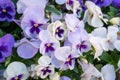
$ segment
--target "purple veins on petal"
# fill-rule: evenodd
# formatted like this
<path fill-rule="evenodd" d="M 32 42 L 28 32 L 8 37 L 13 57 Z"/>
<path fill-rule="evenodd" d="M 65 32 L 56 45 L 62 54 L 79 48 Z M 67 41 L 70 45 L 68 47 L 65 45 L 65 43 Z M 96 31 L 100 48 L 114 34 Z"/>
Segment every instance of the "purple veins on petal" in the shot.
<path fill-rule="evenodd" d="M 45 52 L 54 51 L 56 50 L 53 48 L 53 43 L 46 43 L 45 46 L 46 47 Z"/>
<path fill-rule="evenodd" d="M 46 75 L 46 73 L 51 73 L 53 71 L 49 70 L 49 66 L 47 67 L 46 67 L 41 70 L 43 73 L 43 75 Z"/>
<path fill-rule="evenodd" d="M 61 27 L 58 27 L 55 32 L 55 34 L 59 36 L 60 37 L 62 37 L 62 35 L 64 32 L 64 30 L 62 29 L 59 28 Z"/>

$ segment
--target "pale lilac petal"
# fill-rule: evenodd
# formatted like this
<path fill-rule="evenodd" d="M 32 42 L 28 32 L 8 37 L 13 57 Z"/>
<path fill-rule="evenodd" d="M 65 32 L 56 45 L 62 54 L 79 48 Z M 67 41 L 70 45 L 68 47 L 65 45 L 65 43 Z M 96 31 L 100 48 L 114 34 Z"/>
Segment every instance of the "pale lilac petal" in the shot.
<path fill-rule="evenodd" d="M 67 0 L 55 0 L 57 4 L 61 4 L 60 5 L 65 3 Z"/>
<path fill-rule="evenodd" d="M 105 80 L 115 80 L 116 76 L 114 68 L 114 66 L 110 64 L 105 65 L 103 68 L 102 66 L 101 73 L 102 73 Z"/>
<path fill-rule="evenodd" d="M 38 53 L 38 48 L 36 48 L 30 44 L 28 43 L 23 43 L 25 44 L 21 44 L 17 49 L 17 52 L 19 56 L 25 59 L 27 59 L 31 58 L 36 55 L 37 51 Z"/>
<path fill-rule="evenodd" d="M 61 75 L 60 80 L 72 80 L 68 77 L 66 76 L 62 76 Z"/>
<path fill-rule="evenodd" d="M 119 51 L 120 51 L 120 47 L 119 43 L 120 45 L 120 40 L 116 40 L 114 43 L 115 48 Z"/>

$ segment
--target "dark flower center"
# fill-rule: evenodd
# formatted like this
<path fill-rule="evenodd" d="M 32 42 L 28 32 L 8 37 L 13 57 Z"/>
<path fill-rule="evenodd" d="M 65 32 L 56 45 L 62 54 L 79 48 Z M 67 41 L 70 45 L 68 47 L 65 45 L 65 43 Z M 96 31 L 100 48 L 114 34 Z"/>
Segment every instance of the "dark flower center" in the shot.
<path fill-rule="evenodd" d="M 55 34 L 59 36 L 60 37 L 62 37 L 62 35 L 64 32 L 64 30 L 62 29 L 59 28 L 61 27 L 58 27 L 55 32 Z"/>
<path fill-rule="evenodd" d="M 54 51 L 55 51 L 54 46 L 53 48 L 53 43 L 46 43 L 45 46 L 46 47 L 45 52 Z"/>
<path fill-rule="evenodd" d="M 120 36 L 120 31 L 119 32 L 118 30 L 117 35 Z"/>
<path fill-rule="evenodd" d="M 69 55 L 65 63 L 66 64 L 72 65 L 72 60 L 75 58 L 72 58 L 72 55 Z"/>
<path fill-rule="evenodd" d="M 77 50 L 78 48 L 80 52 L 82 49 L 86 49 L 87 47 L 87 45 L 83 44 L 86 42 L 84 41 L 83 41 L 77 45 Z"/>
<path fill-rule="evenodd" d="M 23 76 L 23 74 L 21 74 L 15 77 L 13 77 L 9 80 L 21 80 Z"/>
<path fill-rule="evenodd" d="M 41 70 L 43 73 L 43 75 L 46 75 L 46 73 L 51 73 L 51 69 L 50 71 L 49 67 L 50 66 L 46 67 Z"/>

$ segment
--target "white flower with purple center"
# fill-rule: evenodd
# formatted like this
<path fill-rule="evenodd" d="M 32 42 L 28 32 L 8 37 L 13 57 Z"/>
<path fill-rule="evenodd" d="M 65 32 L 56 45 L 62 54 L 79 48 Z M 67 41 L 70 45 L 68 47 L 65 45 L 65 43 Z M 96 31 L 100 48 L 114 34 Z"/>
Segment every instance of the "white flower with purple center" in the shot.
<path fill-rule="evenodd" d="M 51 59 L 47 56 L 43 56 L 41 57 L 40 57 L 38 61 L 39 65 L 38 64 L 35 68 L 37 76 L 42 77 L 40 78 L 45 78 L 50 75 L 53 75 L 54 73 L 54 69 L 53 65 L 50 65 L 51 61 Z"/>
<path fill-rule="evenodd" d="M 68 33 L 67 28 L 64 23 L 60 22 L 61 21 L 56 21 L 56 22 L 49 25 L 48 28 L 48 29 L 53 37 L 54 37 L 58 40 L 64 40 L 67 36 L 67 31 Z"/>
<path fill-rule="evenodd" d="M 23 17 L 21 21 L 21 27 L 24 32 L 28 37 L 33 38 L 38 38 L 38 35 L 41 30 L 46 29 L 47 19 L 46 21 L 44 14 L 44 10 L 42 8 L 35 6 L 37 7 L 30 7 L 25 10 Z"/>
<path fill-rule="evenodd" d="M 27 67 L 25 66 L 26 65 L 20 62 L 13 62 L 9 64 L 5 72 L 4 73 L 5 78 L 7 78 L 7 80 L 26 80 L 29 76 L 29 72 L 28 74 Z"/>
<path fill-rule="evenodd" d="M 70 69 L 70 70 L 74 69 L 75 61 L 75 60 L 78 56 L 77 52 L 73 51 L 69 46 L 65 46 L 63 47 L 57 48 L 54 54 L 55 54 L 56 59 L 59 60 L 60 63 L 62 63 L 60 67 L 61 70 L 65 70 Z M 54 62 L 54 64 L 55 64 L 55 63 Z M 56 64 L 57 64 L 57 63 L 56 62 Z"/>
<path fill-rule="evenodd" d="M 46 30 L 42 30 L 39 35 L 39 38 L 42 42 L 40 46 L 40 52 L 41 54 L 50 56 L 55 53 L 54 52 L 59 46 L 60 48 L 60 44 L 59 41 L 58 41 L 53 37 L 51 36 L 50 32 Z"/>
<path fill-rule="evenodd" d="M 86 33 L 85 29 L 81 29 L 83 28 L 79 29 L 74 32 L 70 32 L 68 36 L 68 40 L 72 43 L 73 49 L 75 49 L 80 55 L 84 52 L 86 52 L 90 50 L 91 46 L 90 41 L 89 43 L 89 38 L 87 32 Z"/>

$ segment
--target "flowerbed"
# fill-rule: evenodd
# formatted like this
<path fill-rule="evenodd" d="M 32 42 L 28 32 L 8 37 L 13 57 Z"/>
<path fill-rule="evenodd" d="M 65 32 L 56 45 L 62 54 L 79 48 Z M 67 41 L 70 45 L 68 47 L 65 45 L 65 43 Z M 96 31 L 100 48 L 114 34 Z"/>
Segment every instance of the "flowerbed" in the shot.
<path fill-rule="evenodd" d="M 0 0 L 0 58 L 0 80 L 34 80 L 32 79 L 39 80 L 120 80 L 120 52 L 119 54 L 120 48 L 120 17 L 119 19 L 120 13 L 119 9 L 120 7 L 120 0 L 17 0 Z"/>

